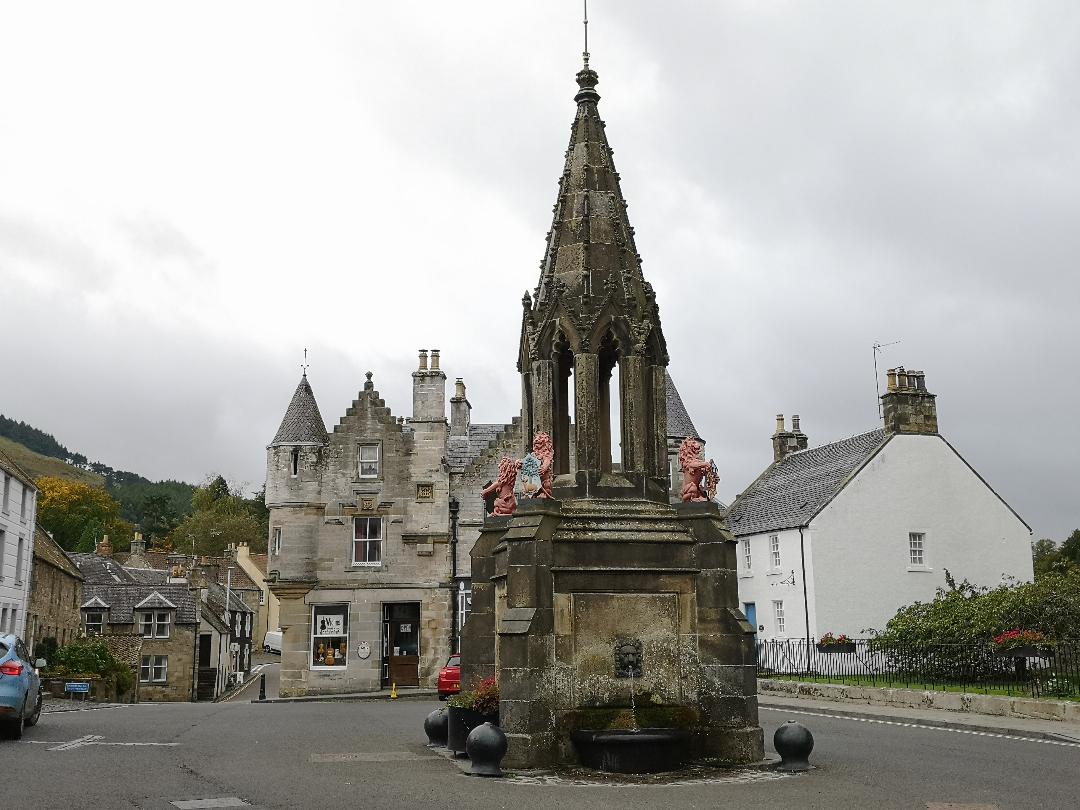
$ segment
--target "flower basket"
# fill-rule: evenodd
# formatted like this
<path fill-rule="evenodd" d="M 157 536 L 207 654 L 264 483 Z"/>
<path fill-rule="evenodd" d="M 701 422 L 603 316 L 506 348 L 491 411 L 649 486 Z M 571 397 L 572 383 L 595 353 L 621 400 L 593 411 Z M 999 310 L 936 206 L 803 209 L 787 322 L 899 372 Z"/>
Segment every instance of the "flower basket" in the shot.
<path fill-rule="evenodd" d="M 844 634 L 837 636 L 830 632 L 827 632 L 821 637 L 816 646 L 818 651 L 822 653 L 854 653 L 856 649 L 855 642 L 850 639 Z"/>
<path fill-rule="evenodd" d="M 993 638 L 997 656 L 1021 659 L 1036 657 L 1051 657 L 1054 653 L 1053 648 L 1045 645 L 1046 638 L 1042 632 L 1031 630 L 1022 630 L 1018 628 L 1003 633 Z"/>
<path fill-rule="evenodd" d="M 846 642 L 837 642 L 825 644 L 819 642 L 816 646 L 818 651 L 825 654 L 840 653 L 854 653 L 856 650 L 856 644 L 852 641 Z"/>
<path fill-rule="evenodd" d="M 466 753 L 466 742 L 471 731 L 486 722 L 498 725 L 499 689 L 494 679 L 490 678 L 482 681 L 475 691 L 462 691 L 448 701 L 447 748 L 457 754 Z"/>
<path fill-rule="evenodd" d="M 1006 648 L 1001 648 L 995 651 L 996 655 L 1000 657 L 1011 658 L 1054 657 L 1054 650 L 1049 647 L 1043 647 L 1032 645 L 1023 645 L 1019 646 Z"/>

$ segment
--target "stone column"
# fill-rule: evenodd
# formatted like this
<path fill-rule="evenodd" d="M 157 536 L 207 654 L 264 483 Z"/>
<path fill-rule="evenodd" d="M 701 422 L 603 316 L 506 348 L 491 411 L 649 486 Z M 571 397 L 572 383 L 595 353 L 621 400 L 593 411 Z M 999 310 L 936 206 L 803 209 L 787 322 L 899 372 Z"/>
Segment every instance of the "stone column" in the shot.
<path fill-rule="evenodd" d="M 647 395 L 651 398 L 650 421 L 646 430 L 647 454 L 646 473 L 649 477 L 668 479 L 667 460 L 667 420 L 665 367 L 658 365 L 650 365 L 646 370 L 646 383 L 651 389 Z"/>
<path fill-rule="evenodd" d="M 546 432 L 554 439 L 556 432 L 553 413 L 554 387 L 554 363 L 549 360 L 534 361 L 532 365 L 531 385 L 532 429 L 533 433 Z M 526 435 L 525 440 L 527 446 L 529 445 L 530 437 Z"/>
<path fill-rule="evenodd" d="M 594 354 L 578 354 L 575 358 L 575 409 L 577 469 L 595 472 L 600 471 L 600 444 L 597 397 L 598 393 L 598 356 Z"/>
<path fill-rule="evenodd" d="M 621 359 L 620 372 L 620 401 L 623 414 L 622 423 L 622 470 L 645 472 L 645 446 L 646 440 L 644 376 L 644 359 L 639 355 L 629 355 Z"/>

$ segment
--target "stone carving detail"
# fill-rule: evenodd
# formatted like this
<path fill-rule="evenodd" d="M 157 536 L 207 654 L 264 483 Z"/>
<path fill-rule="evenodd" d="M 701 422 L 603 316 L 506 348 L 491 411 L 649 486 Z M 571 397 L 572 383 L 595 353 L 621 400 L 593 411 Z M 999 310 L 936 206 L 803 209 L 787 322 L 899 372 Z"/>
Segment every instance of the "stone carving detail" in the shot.
<path fill-rule="evenodd" d="M 533 440 L 532 451 L 520 462 L 521 478 L 523 493 L 524 497 L 548 499 L 552 497 L 552 482 L 553 478 L 552 467 L 554 454 L 552 440 L 549 434 L 545 432 L 538 432 Z"/>
<path fill-rule="evenodd" d="M 643 674 L 642 641 L 635 639 L 621 639 L 616 642 L 614 653 L 615 663 L 615 678 L 641 678 Z"/>
<path fill-rule="evenodd" d="M 683 476 L 683 484 L 681 494 L 683 502 L 698 502 L 714 499 L 719 478 L 715 461 L 703 459 L 702 445 L 694 439 L 688 437 L 680 444 L 679 460 Z"/>
<path fill-rule="evenodd" d="M 502 457 L 499 466 L 499 473 L 497 479 L 482 491 L 482 497 L 486 499 L 493 494 L 496 495 L 494 509 L 490 515 L 496 517 L 513 515 L 516 510 L 517 502 L 514 492 L 521 462 L 508 457 Z"/>

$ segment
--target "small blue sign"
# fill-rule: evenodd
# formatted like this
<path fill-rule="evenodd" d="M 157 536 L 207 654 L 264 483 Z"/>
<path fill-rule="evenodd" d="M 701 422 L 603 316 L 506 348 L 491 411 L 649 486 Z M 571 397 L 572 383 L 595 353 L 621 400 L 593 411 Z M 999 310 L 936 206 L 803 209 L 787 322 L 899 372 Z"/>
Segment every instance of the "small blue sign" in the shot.
<path fill-rule="evenodd" d="M 88 693 L 90 690 L 90 684 L 83 682 L 67 682 L 65 685 L 65 691 L 75 693 Z"/>

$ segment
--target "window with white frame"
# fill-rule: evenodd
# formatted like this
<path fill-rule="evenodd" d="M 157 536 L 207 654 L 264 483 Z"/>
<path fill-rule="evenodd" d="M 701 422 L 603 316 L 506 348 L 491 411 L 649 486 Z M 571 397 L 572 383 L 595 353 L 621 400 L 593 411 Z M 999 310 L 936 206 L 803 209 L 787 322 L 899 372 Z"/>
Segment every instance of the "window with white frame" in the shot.
<path fill-rule="evenodd" d="M 781 566 L 780 541 L 778 535 L 772 535 L 769 537 L 770 549 L 770 560 L 772 569 L 779 570 Z"/>
<path fill-rule="evenodd" d="M 6 532 L 0 527 L 0 582 L 2 582 L 4 575 L 6 543 Z"/>
<path fill-rule="evenodd" d="M 918 532 L 911 532 L 909 535 L 909 564 L 913 566 L 925 566 L 925 534 Z"/>
<path fill-rule="evenodd" d="M 103 631 L 103 611 L 86 611 L 84 624 L 86 635 L 101 635 Z"/>
<path fill-rule="evenodd" d="M 353 519 L 354 535 L 352 543 L 352 566 L 375 566 L 381 564 L 382 524 L 382 519 L 378 517 L 357 517 Z"/>
<path fill-rule="evenodd" d="M 140 633 L 143 638 L 170 638 L 171 616 L 169 611 L 144 611 L 139 613 Z"/>
<path fill-rule="evenodd" d="M 9 511 L 10 490 L 11 476 L 4 474 L 3 490 L 2 511 L 6 513 Z"/>
<path fill-rule="evenodd" d="M 15 574 L 15 580 L 16 584 L 22 584 L 23 578 L 23 573 L 24 553 L 26 542 L 25 537 L 19 536 L 17 543 L 17 552 Z"/>
<path fill-rule="evenodd" d="M 20 518 L 22 522 L 26 522 L 28 517 L 28 511 L 27 507 L 28 501 L 29 489 L 24 485 L 21 490 L 20 513 Z"/>
<path fill-rule="evenodd" d="M 337 668 L 346 666 L 348 655 L 348 604 L 314 605 L 312 609 L 311 668 Z"/>
<path fill-rule="evenodd" d="M 276 556 L 281 554 L 281 545 L 282 531 L 281 527 L 274 527 L 272 530 L 271 553 Z"/>
<path fill-rule="evenodd" d="M 358 446 L 358 472 L 360 478 L 375 478 L 379 477 L 380 471 L 380 448 L 378 444 L 363 444 Z"/>
<path fill-rule="evenodd" d="M 744 571 L 749 574 L 752 570 L 752 562 L 751 543 L 750 538 L 745 538 L 743 542 L 743 553 Z"/>
<path fill-rule="evenodd" d="M 145 655 L 141 657 L 140 676 L 140 682 L 145 683 L 163 683 L 167 681 L 168 657 L 163 655 Z"/>
<path fill-rule="evenodd" d="M 266 604 L 266 590 L 260 590 L 259 595 L 259 605 L 262 606 Z"/>
<path fill-rule="evenodd" d="M 786 626 L 784 604 L 782 600 L 773 601 L 775 631 L 777 635 L 782 635 L 786 633 Z"/>

